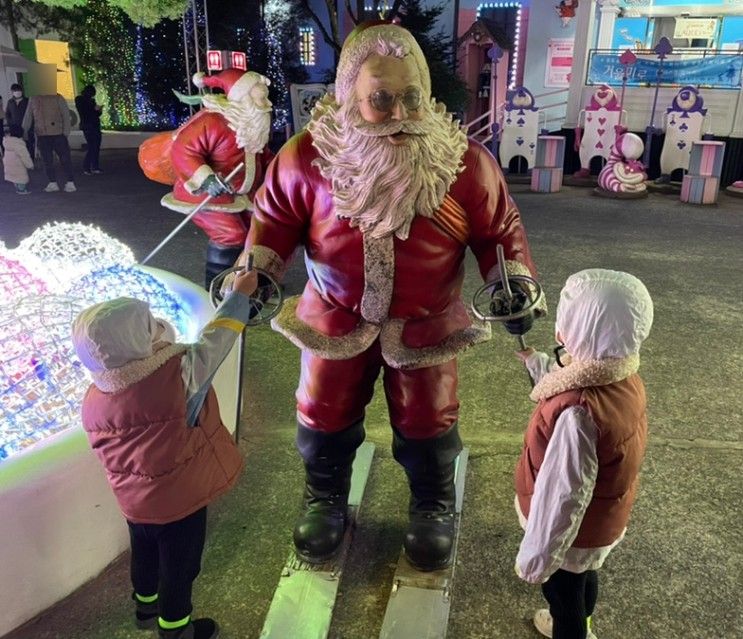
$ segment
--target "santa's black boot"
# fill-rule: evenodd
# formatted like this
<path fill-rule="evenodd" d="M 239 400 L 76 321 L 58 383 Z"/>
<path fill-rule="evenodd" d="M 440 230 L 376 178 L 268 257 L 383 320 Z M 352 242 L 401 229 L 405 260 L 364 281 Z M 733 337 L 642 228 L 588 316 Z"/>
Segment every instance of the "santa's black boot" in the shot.
<path fill-rule="evenodd" d="M 233 246 L 227 247 L 210 241 L 207 246 L 205 272 L 205 287 L 208 292 L 213 279 L 223 271 L 233 266 L 237 260 L 243 249 L 243 246 Z"/>
<path fill-rule="evenodd" d="M 404 540 L 404 547 L 406 555 L 412 565 L 422 571 L 438 570 L 450 566 L 455 532 L 455 460 L 462 447 L 456 422 L 448 431 L 434 438 L 421 440 L 406 439 L 395 430 L 393 438 L 393 456 L 404 468 L 410 485 L 409 525 Z"/>
<path fill-rule="evenodd" d="M 347 525 L 347 511 L 352 469 L 355 452 L 364 439 L 363 421 L 359 421 L 346 430 L 336 433 L 326 433 L 310 429 L 299 422 L 297 436 L 297 447 L 304 461 L 306 476 L 303 510 L 294 528 L 294 541 L 297 556 L 310 563 L 321 563 L 332 558 L 340 548 Z"/>

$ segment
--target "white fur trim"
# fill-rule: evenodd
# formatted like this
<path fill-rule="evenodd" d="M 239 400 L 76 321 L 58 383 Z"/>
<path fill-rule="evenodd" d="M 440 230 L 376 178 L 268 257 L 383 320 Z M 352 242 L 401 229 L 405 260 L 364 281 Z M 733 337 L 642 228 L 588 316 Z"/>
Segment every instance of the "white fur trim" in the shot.
<path fill-rule="evenodd" d="M 429 69 L 424 55 L 419 45 L 410 32 L 400 26 L 392 24 L 384 24 L 366 28 L 351 39 L 347 39 L 342 48 L 336 74 L 335 87 L 335 96 L 339 104 L 343 104 L 352 93 L 361 66 L 368 57 L 377 52 L 380 40 L 392 42 L 397 46 L 402 46 L 413 59 L 418 69 L 425 100 L 430 97 L 431 86 Z"/>
<path fill-rule="evenodd" d="M 272 328 L 283 335 L 299 348 L 308 351 L 314 355 L 329 360 L 343 360 L 352 358 L 366 351 L 372 344 L 379 334 L 381 328 L 363 320 L 359 324 L 356 329 L 345 335 L 338 337 L 327 336 L 315 330 L 298 318 L 295 313 L 300 296 L 294 296 L 285 300 L 280 312 L 271 322 Z"/>
<path fill-rule="evenodd" d="M 195 86 L 200 89 L 204 87 L 205 85 L 204 79 L 206 78 L 206 73 L 202 72 L 196 72 L 192 77 L 192 81 Z"/>
<path fill-rule="evenodd" d="M 247 196 L 241 195 L 235 195 L 232 202 L 219 204 L 213 203 L 209 203 L 201 212 L 207 212 L 211 211 L 227 213 L 240 213 L 240 212 L 254 209 L 252 204 Z M 199 204 L 180 200 L 175 197 L 173 192 L 170 192 L 161 198 L 161 206 L 180 213 L 188 214 Z"/>
<path fill-rule="evenodd" d="M 109 393 L 119 392 L 149 376 L 162 366 L 172 357 L 186 351 L 187 346 L 182 344 L 172 344 L 158 351 L 150 357 L 133 361 L 121 367 L 92 373 L 94 383 L 102 392 Z"/>
<path fill-rule="evenodd" d="M 363 318 L 369 322 L 380 325 L 388 316 L 393 291 L 395 258 L 394 251 L 394 234 L 389 234 L 383 238 L 375 239 L 364 233 L 363 238 L 364 262 L 364 289 L 361 302 L 361 313 Z"/>
<path fill-rule="evenodd" d="M 188 192 L 193 194 L 203 183 L 209 176 L 214 174 L 213 169 L 208 165 L 202 163 L 184 184 L 184 186 Z"/>
<path fill-rule="evenodd" d="M 625 358 L 579 361 L 575 361 L 563 368 L 558 368 L 545 375 L 533 388 L 530 395 L 532 400 L 537 401 L 551 397 L 563 392 L 580 388 L 608 385 L 622 380 L 637 372 L 639 368 L 639 355 L 635 354 Z"/>
<path fill-rule="evenodd" d="M 227 96 L 228 100 L 233 101 L 238 101 L 245 97 L 255 85 L 260 82 L 262 76 L 255 72 L 247 72 L 238 79 L 228 91 Z"/>
<path fill-rule="evenodd" d="M 245 151 L 244 156 L 245 160 L 244 167 L 244 179 L 238 190 L 238 193 L 244 194 L 250 191 L 255 179 L 256 171 L 256 157 L 255 153 Z"/>
<path fill-rule="evenodd" d="M 478 343 L 488 341 L 492 336 L 490 323 L 473 318 L 473 324 L 466 328 L 453 332 L 437 345 L 420 348 L 411 348 L 404 345 L 402 336 L 405 320 L 397 319 L 388 321 L 382 329 L 380 338 L 383 356 L 388 365 L 396 369 L 418 369 L 441 364 L 449 361 L 455 357 L 462 351 Z"/>
<path fill-rule="evenodd" d="M 249 248 L 253 256 L 253 267 L 264 271 L 278 282 L 282 280 L 287 265 L 283 259 L 272 249 L 266 246 L 260 245 L 256 245 Z"/>

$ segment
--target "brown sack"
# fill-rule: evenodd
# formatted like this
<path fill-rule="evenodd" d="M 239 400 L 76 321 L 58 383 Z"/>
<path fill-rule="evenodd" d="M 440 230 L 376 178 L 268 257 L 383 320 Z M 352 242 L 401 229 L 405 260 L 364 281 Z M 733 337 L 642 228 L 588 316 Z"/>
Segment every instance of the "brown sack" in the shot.
<path fill-rule="evenodd" d="M 174 131 L 167 131 L 158 134 L 146 140 L 140 145 L 138 155 L 138 162 L 145 175 L 150 179 L 157 182 L 168 185 L 173 185 L 177 179 L 171 161 L 170 154 L 173 141 Z"/>

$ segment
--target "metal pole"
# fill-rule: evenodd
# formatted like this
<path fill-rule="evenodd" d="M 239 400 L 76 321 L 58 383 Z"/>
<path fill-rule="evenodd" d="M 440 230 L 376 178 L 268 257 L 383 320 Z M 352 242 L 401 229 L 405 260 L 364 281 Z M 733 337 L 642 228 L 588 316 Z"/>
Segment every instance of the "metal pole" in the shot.
<path fill-rule="evenodd" d="M 200 52 L 198 38 L 198 15 L 196 3 L 196 0 L 191 0 L 192 22 L 193 36 L 194 46 L 195 62 L 196 72 L 201 72 Z"/>
<path fill-rule="evenodd" d="M 207 0 L 203 0 L 204 27 L 204 34 L 205 48 L 208 49 L 210 48 L 210 37 L 209 28 L 208 13 Z"/>
<path fill-rule="evenodd" d="M 140 264 L 145 264 L 165 246 L 180 229 L 184 226 L 201 210 L 215 197 L 211 195 L 207 195 L 168 236 L 163 240 L 157 246 Z M 244 162 L 241 162 L 223 181 L 228 184 L 234 177 L 244 166 Z"/>
<path fill-rule="evenodd" d="M 186 84 L 187 92 L 189 96 L 193 95 L 191 85 L 191 80 L 192 76 L 188 46 L 187 17 L 188 11 L 185 11 L 182 17 L 182 32 L 184 51 L 184 58 L 186 70 Z M 193 115 L 194 111 L 193 105 L 189 104 L 188 106 L 190 115 Z"/>
<path fill-rule="evenodd" d="M 654 122 L 657 105 L 657 101 L 660 84 L 662 80 L 664 59 L 673 49 L 672 45 L 666 37 L 662 37 L 654 49 L 659 58 L 659 64 L 650 121 L 649 125 L 646 129 L 646 139 L 643 160 L 644 167 L 649 167 L 652 142 L 655 133 Z"/>
<path fill-rule="evenodd" d="M 460 0 L 455 0 L 454 3 L 453 26 L 453 42 L 452 69 L 455 74 L 457 71 L 458 43 L 459 12 L 460 6 Z"/>

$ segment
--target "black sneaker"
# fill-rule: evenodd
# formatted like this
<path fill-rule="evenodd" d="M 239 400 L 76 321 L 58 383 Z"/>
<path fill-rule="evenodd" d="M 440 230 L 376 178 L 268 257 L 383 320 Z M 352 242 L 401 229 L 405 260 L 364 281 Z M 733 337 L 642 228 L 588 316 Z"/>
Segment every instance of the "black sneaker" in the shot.
<path fill-rule="evenodd" d="M 153 630 L 157 629 L 157 622 L 159 611 L 159 604 L 157 600 L 149 603 L 141 602 L 133 593 L 132 598 L 135 602 L 135 624 L 138 629 L 147 630 Z"/>
<path fill-rule="evenodd" d="M 219 627 L 216 621 L 210 618 L 200 618 L 192 621 L 185 626 L 171 630 L 165 630 L 159 627 L 159 635 L 160 639 L 217 639 L 219 635 Z"/>

